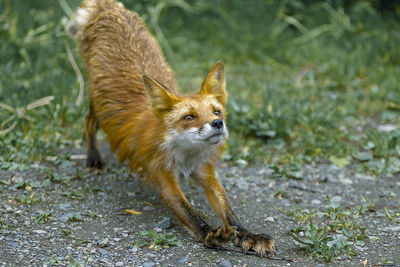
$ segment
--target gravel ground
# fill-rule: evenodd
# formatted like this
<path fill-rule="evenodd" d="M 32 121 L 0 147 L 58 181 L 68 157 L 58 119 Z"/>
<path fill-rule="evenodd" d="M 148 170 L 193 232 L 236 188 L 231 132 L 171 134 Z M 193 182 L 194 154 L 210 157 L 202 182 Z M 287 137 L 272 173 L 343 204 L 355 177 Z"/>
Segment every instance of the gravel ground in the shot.
<path fill-rule="evenodd" d="M 371 266 L 382 263 L 386 260 L 392 262 L 391 266 L 400 266 L 400 225 L 394 220 L 389 220 L 383 209 L 398 211 L 400 177 L 376 177 L 358 174 L 351 168 L 340 169 L 328 163 L 305 166 L 301 173 L 302 180 L 289 180 L 276 177 L 271 169 L 265 166 L 252 166 L 243 168 L 222 163 L 217 173 L 230 195 L 237 212 L 246 226 L 257 233 L 268 233 L 276 238 L 278 250 L 274 260 L 231 252 L 210 250 L 195 242 L 162 205 L 154 191 L 140 182 L 140 178 L 130 174 L 126 166 L 117 163 L 114 156 L 107 152 L 108 170 L 100 175 L 84 169 L 84 160 L 66 161 L 57 167 L 50 165 L 33 165 L 26 169 L 0 170 L 2 185 L 0 189 L 0 226 L 0 266 L 55 265 L 122 266 L 316 266 Z M 368 230 L 368 235 L 376 237 L 367 241 L 363 247 L 358 247 L 356 256 L 342 256 L 330 263 L 319 262 L 305 255 L 286 233 L 290 229 L 296 228 L 299 224 L 291 217 L 287 216 L 284 210 L 300 207 L 306 210 L 320 210 L 326 208 L 328 196 L 338 196 L 342 207 L 358 207 L 365 197 L 376 200 L 375 211 L 363 214 L 361 222 Z M 182 242 L 183 246 L 158 249 L 136 248 L 133 243 L 143 238 L 137 232 L 152 229 L 174 235 Z M 204 199 L 202 190 L 189 180 L 181 183 L 185 193 L 195 207 L 208 215 L 207 220 L 216 227 L 220 223 Z M 50 214 L 50 220 L 38 222 L 39 214 Z M 142 211 L 140 215 L 125 213 L 124 209 Z M 74 149 L 71 154 L 83 154 L 83 149 Z M 281 198 L 277 197 L 276 191 L 284 192 Z"/>

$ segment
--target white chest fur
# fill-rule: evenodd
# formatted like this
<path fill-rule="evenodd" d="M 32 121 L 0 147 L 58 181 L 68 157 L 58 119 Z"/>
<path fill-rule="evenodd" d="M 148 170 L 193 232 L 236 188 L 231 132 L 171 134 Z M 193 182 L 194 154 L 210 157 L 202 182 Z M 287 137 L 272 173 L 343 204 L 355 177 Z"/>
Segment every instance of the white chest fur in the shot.
<path fill-rule="evenodd" d="M 182 175 L 185 177 L 189 177 L 194 172 L 198 170 L 203 165 L 216 160 L 219 144 L 211 144 L 200 141 L 195 136 L 198 135 L 197 131 L 188 131 L 184 134 L 179 134 L 172 130 L 166 137 L 166 141 L 163 145 L 163 147 L 167 153 L 169 159 L 167 168 L 171 169 L 177 174 Z"/>

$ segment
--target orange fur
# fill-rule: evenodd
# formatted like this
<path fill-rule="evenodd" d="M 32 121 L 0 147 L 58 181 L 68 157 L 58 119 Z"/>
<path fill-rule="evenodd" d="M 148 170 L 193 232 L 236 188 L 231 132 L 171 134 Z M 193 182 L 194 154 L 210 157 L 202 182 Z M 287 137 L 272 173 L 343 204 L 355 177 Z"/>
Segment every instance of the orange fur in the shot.
<path fill-rule="evenodd" d="M 148 31 L 144 22 L 136 13 L 124 9 L 122 5 L 112 0 L 84 0 L 69 24 L 69 30 L 77 41 L 86 66 L 89 80 L 89 111 L 86 122 L 85 131 L 89 167 L 103 168 L 104 164 L 97 149 L 96 134 L 98 127 L 104 131 L 113 151 L 118 151 L 118 157 L 121 162 L 128 161 L 132 171 L 142 170 L 147 180 L 157 188 L 164 203 L 183 225 L 198 241 L 211 243 L 233 235 L 244 238 L 242 244 L 248 244 L 253 237 L 243 227 L 234 213 L 224 188 L 215 176 L 215 164 L 224 149 L 227 132 L 225 124 L 227 94 L 225 88 L 225 73 L 223 63 L 217 62 L 211 69 L 197 93 L 183 96 L 179 94 L 173 72 L 166 62 L 157 41 Z M 196 179 L 204 188 L 209 201 L 223 222 L 226 228 L 213 231 L 187 201 L 177 182 L 177 176 L 190 176 Z M 273 240 L 257 237 L 259 241 L 256 245 L 266 249 L 261 252 L 273 251 Z"/>

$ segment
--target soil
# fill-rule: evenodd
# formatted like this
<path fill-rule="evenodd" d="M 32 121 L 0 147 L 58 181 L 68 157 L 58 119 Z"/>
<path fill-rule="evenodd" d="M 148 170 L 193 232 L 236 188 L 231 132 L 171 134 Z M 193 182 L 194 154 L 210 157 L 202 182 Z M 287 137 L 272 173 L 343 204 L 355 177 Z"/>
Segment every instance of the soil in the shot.
<path fill-rule="evenodd" d="M 221 162 L 218 172 L 219 177 L 229 193 L 238 215 L 249 229 L 257 233 L 267 233 L 275 237 L 278 250 L 270 259 L 228 251 L 215 251 L 195 242 L 162 205 L 155 191 L 142 183 L 140 178 L 130 173 L 127 167 L 116 162 L 116 156 L 105 149 L 103 158 L 107 160 L 107 171 L 99 174 L 86 170 L 84 160 L 64 161 L 59 167 L 49 163 L 35 164 L 24 170 L 0 170 L 0 180 L 4 182 L 0 190 L 0 234 L 0 266 L 56 265 L 119 266 L 333 266 L 371 266 L 388 262 L 388 266 L 400 266 L 400 224 L 388 219 L 385 210 L 398 211 L 400 177 L 377 177 L 359 174 L 350 167 L 340 169 L 329 163 L 321 163 L 305 166 L 302 172 L 302 180 L 283 179 L 275 176 L 268 166 L 259 165 L 242 168 Z M 327 197 L 340 196 L 342 207 L 359 207 L 365 198 L 376 200 L 374 210 L 363 214 L 361 223 L 367 228 L 367 234 L 375 238 L 366 241 L 365 246 L 356 248 L 357 256 L 343 255 L 329 263 L 320 262 L 305 254 L 287 234 L 288 230 L 298 227 L 299 223 L 283 211 L 287 209 L 324 210 L 328 204 Z M 216 228 L 221 223 L 205 199 L 202 191 L 192 180 L 185 180 L 180 182 L 190 202 L 205 215 L 208 221 Z M 148 247 L 137 248 L 134 243 L 145 238 L 138 232 L 150 229 L 173 235 L 184 245 L 156 250 Z M 37 203 L 27 204 L 16 200 L 22 195 L 41 198 Z M 51 213 L 51 220 L 41 223 L 34 218 L 42 213 Z M 78 147 L 70 152 L 74 155 L 84 154 L 84 149 Z M 125 213 L 124 208 L 142 212 L 138 214 Z M 42 166 L 48 167 L 47 172 Z M 277 190 L 284 193 L 276 194 Z"/>

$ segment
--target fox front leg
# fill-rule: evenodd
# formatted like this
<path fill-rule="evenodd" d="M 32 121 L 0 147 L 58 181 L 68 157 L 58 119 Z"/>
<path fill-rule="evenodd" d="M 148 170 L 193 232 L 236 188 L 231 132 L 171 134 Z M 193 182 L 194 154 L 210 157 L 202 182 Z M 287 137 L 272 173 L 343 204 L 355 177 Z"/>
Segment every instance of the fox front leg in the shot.
<path fill-rule="evenodd" d="M 275 252 L 275 245 L 274 240 L 271 236 L 264 234 L 254 234 L 247 230 L 241 223 L 233 209 L 225 189 L 216 177 L 215 172 L 215 166 L 211 164 L 204 166 L 203 173 L 198 173 L 194 175 L 196 180 L 198 180 L 204 189 L 206 193 L 209 202 L 223 222 L 224 226 L 219 228 L 216 230 L 209 233 L 206 238 L 206 242 L 211 243 L 217 243 L 222 240 L 233 240 L 236 245 L 241 247 L 245 252 L 252 250 L 262 257 L 262 255 Z"/>
<path fill-rule="evenodd" d="M 198 242 L 204 242 L 207 235 L 212 229 L 203 219 L 200 215 L 190 204 L 185 197 L 180 187 L 174 174 L 170 171 L 162 171 L 153 174 L 152 177 L 153 177 L 152 182 L 157 187 L 160 197 L 164 204 L 173 214 L 178 220 L 192 235 Z"/>
<path fill-rule="evenodd" d="M 214 230 L 205 222 L 201 216 L 190 204 L 185 197 L 179 186 L 176 178 L 174 174 L 168 171 L 164 171 L 151 176 L 153 177 L 152 181 L 157 187 L 161 198 L 166 207 L 171 211 L 178 220 L 192 235 L 197 241 L 206 244 L 211 244 L 215 245 L 220 242 L 225 242 L 231 240 L 234 233 L 235 227 L 225 227 Z"/>

